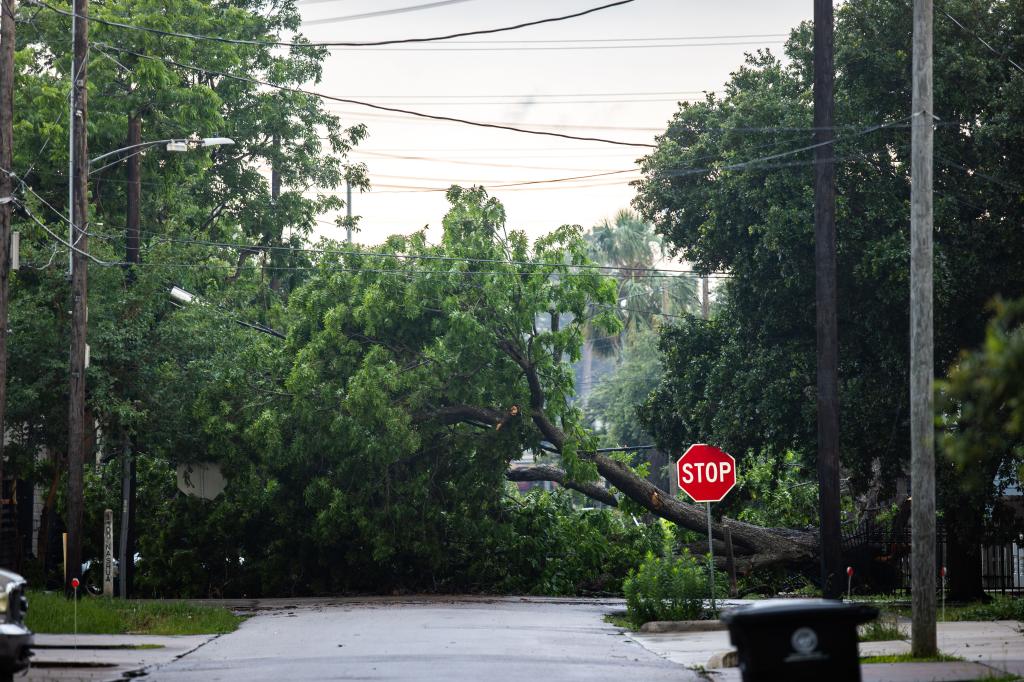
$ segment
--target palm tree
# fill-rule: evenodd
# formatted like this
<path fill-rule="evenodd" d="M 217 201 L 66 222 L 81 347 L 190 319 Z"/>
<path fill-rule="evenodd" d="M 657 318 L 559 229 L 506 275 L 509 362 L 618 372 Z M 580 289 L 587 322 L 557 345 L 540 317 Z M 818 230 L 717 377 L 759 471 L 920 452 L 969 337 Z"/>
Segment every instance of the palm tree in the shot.
<path fill-rule="evenodd" d="M 643 330 L 655 328 L 665 316 L 694 310 L 698 302 L 696 296 L 696 279 L 689 275 L 671 277 L 655 272 L 655 266 L 665 253 L 663 242 L 650 223 L 643 221 L 635 212 L 625 209 L 619 211 L 612 221 L 605 220 L 593 227 L 586 237 L 590 246 L 591 258 L 602 265 L 614 267 L 613 275 L 619 281 L 617 313 L 623 323 L 623 332 L 615 337 L 595 337 L 589 327 L 583 350 L 583 386 L 589 386 L 594 352 L 604 357 L 617 353 L 625 339 Z"/>

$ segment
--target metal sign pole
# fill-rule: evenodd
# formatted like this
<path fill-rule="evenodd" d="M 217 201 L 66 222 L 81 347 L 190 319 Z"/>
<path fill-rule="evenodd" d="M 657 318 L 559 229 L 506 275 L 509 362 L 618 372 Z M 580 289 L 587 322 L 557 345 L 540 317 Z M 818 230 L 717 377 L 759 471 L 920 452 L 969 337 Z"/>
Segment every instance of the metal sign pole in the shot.
<path fill-rule="evenodd" d="M 711 610 L 714 611 L 715 607 L 714 580 L 714 561 L 713 546 L 712 527 L 711 506 L 711 502 L 706 502 L 708 539 L 709 551 L 709 586 Z"/>

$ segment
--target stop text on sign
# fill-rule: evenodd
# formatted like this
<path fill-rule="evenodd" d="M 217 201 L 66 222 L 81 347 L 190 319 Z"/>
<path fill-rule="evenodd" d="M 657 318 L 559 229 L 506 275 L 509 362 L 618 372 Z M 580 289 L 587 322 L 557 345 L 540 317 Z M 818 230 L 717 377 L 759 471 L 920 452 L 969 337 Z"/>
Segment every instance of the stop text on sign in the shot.
<path fill-rule="evenodd" d="M 690 446 L 677 463 L 678 486 L 696 502 L 720 502 L 736 483 L 736 465 L 734 457 L 716 447 L 704 444 L 695 444 Z"/>
<path fill-rule="evenodd" d="M 725 461 L 720 463 L 710 462 L 692 462 L 684 463 L 680 468 L 680 483 L 714 483 L 726 480 L 734 471 L 732 463 Z"/>

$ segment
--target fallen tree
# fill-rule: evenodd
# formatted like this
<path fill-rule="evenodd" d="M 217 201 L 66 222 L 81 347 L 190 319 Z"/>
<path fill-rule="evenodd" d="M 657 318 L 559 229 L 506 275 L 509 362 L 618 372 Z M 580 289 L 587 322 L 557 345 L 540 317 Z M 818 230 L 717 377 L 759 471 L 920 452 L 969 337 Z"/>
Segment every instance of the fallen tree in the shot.
<path fill-rule="evenodd" d="M 341 250 L 325 255 L 320 272 L 292 295 L 289 343 L 295 355 L 287 386 L 294 394 L 288 443 L 296 460 L 305 461 L 322 479 L 306 496 L 321 503 L 323 524 L 335 523 L 336 515 L 357 505 L 383 517 L 368 526 L 387 535 L 380 543 L 397 547 L 391 537 L 411 526 L 387 516 L 389 510 L 415 496 L 416 523 L 436 509 L 439 517 L 472 513 L 502 494 L 493 482 L 551 480 L 611 507 L 627 499 L 657 516 L 700 533 L 707 532 L 704 509 L 670 497 L 623 462 L 600 450 L 577 405 L 571 361 L 579 359 L 585 328 L 613 335 L 622 329 L 616 314 L 617 282 L 591 266 L 581 228 L 567 225 L 531 243 L 523 233 L 505 231 L 503 207 L 480 189 L 452 188 L 441 243 L 430 246 L 422 234 L 393 238 L 379 248 L 383 259 Z M 710 529 L 715 538 L 730 532 L 740 572 L 773 565 L 806 565 L 816 554 L 815 534 L 723 519 Z M 527 452 L 552 452 L 554 461 L 528 466 L 513 465 Z M 424 533 L 447 527 L 441 522 L 401 543 L 423 542 Z M 311 458 L 305 442 L 316 442 L 321 458 Z M 329 408 L 332 420 L 326 424 L 317 416 Z"/>

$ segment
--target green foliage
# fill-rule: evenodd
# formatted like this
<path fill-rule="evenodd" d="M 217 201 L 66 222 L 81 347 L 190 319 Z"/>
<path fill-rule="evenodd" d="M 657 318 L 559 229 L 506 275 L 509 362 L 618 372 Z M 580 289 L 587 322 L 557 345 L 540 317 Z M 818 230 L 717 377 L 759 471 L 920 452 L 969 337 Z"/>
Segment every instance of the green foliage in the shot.
<path fill-rule="evenodd" d="M 985 341 L 978 349 L 964 353 L 950 371 L 948 380 L 938 385 L 939 406 L 944 415 L 941 445 L 947 459 L 940 469 L 955 490 L 989 505 L 1005 487 L 1022 482 L 1021 468 L 1024 463 L 1024 299 L 1009 302 L 998 299 L 991 305 L 994 314 L 986 329 Z M 992 481 L 998 477 L 999 486 L 993 488 Z M 957 523 L 954 514 L 948 521 Z"/>
<path fill-rule="evenodd" d="M 747 456 L 738 474 L 737 488 L 733 490 L 727 503 L 730 509 L 736 509 L 736 519 L 762 526 L 798 528 L 816 525 L 818 516 L 817 487 L 813 472 L 806 471 L 794 453 L 787 453 L 779 459 L 760 455 Z"/>
<path fill-rule="evenodd" d="M 883 612 L 878 618 L 858 628 L 858 639 L 862 642 L 892 641 L 905 639 L 906 635 L 899 627 L 897 617 Z"/>
<path fill-rule="evenodd" d="M 947 609 L 947 619 L 955 621 L 985 621 L 1008 620 L 1024 621 L 1024 598 L 999 595 L 993 595 L 989 602 L 979 602 Z"/>
<path fill-rule="evenodd" d="M 597 426 L 597 432 L 601 435 L 603 445 L 612 446 L 641 444 L 649 442 L 650 437 L 641 425 L 636 410 L 651 391 L 657 386 L 662 374 L 661 358 L 657 348 L 657 334 L 649 330 L 628 336 L 613 371 L 601 379 L 587 397 L 585 412 L 590 421 Z"/>
<path fill-rule="evenodd" d="M 78 599 L 77 622 L 78 632 L 86 634 L 127 634 L 174 635 L 219 634 L 233 632 L 244 619 L 225 608 L 194 605 L 178 601 L 143 602 L 119 600 L 91 596 Z M 74 604 L 60 593 L 33 591 L 28 594 L 30 608 L 26 617 L 27 627 L 37 633 L 72 633 L 75 614 Z"/>
<path fill-rule="evenodd" d="M 615 288 L 597 273 L 572 267 L 589 262 L 579 227 L 565 226 L 531 244 L 522 232 L 505 230 L 503 207 L 482 190 L 453 188 L 442 243 L 430 246 L 421 232 L 356 250 L 327 241 L 308 282 L 293 291 L 285 304 L 267 310 L 267 319 L 288 333 L 284 342 L 234 324 L 246 283 L 207 290 L 202 303 L 177 310 L 163 308 L 136 376 L 143 381 L 136 412 L 140 450 L 140 479 L 145 483 L 145 513 L 139 515 L 138 590 L 147 595 L 171 594 L 205 596 L 470 589 L 566 594 L 588 591 L 619 592 L 624 573 L 663 541 L 660 526 L 640 527 L 617 511 L 575 512 L 564 498 L 509 499 L 504 473 L 527 450 L 539 451 L 544 436 L 534 425 L 542 417 L 565 433 L 560 464 L 580 481 L 594 477 L 594 467 L 583 454 L 597 442 L 582 425 L 568 364 L 556 359 L 578 357 L 585 311 L 595 304 L 611 307 Z M 229 481 L 225 493 L 211 502 L 183 497 L 175 491 L 173 469 L 179 462 L 217 462 Z M 105 505 L 116 509 L 118 467 L 108 467 L 89 490 L 89 516 L 98 519 Z M 501 428 L 484 428 L 446 415 L 464 409 L 502 416 Z M 620 328 L 613 314 L 605 311 L 588 322 L 611 333 Z M 534 323 L 553 313 L 570 320 L 555 330 Z M 544 393 L 538 402 L 520 363 L 528 367 Z"/>
<path fill-rule="evenodd" d="M 513 495 L 507 498 L 506 515 L 502 520 L 481 527 L 479 538 L 467 538 L 468 544 L 450 548 L 463 553 L 462 560 L 466 563 L 467 583 L 479 589 L 508 593 L 563 595 L 603 593 L 620 594 L 627 574 L 647 556 L 660 553 L 664 545 L 664 536 L 661 524 L 637 524 L 634 518 L 620 512 L 606 509 L 575 509 L 568 494 L 532 491 L 524 496 Z"/>
<path fill-rule="evenodd" d="M 659 557 L 649 554 L 636 570 L 630 572 L 623 586 L 627 604 L 628 618 L 638 627 L 645 622 L 671 620 L 696 620 L 705 615 L 704 602 L 708 597 L 708 571 L 706 563 L 684 550 L 681 555 L 674 557 Z M 719 575 L 716 579 L 716 591 L 724 595 L 723 578 Z"/>
<path fill-rule="evenodd" d="M 712 441 L 742 460 L 754 453 L 781 460 L 793 452 L 806 467 L 816 451 L 813 172 L 810 151 L 787 154 L 812 142 L 812 30 L 807 23 L 790 33 L 785 60 L 765 50 L 748 56 L 721 92 L 679 106 L 654 152 L 640 162 L 644 172 L 635 205 L 642 217 L 654 221 L 670 252 L 681 255 L 701 271 L 726 271 L 730 278 L 715 291 L 721 304 L 712 320 L 684 319 L 662 331 L 665 377 L 643 406 L 643 423 L 660 445 Z M 840 359 L 841 454 L 854 491 L 876 482 L 889 489 L 908 461 L 908 231 L 909 127 L 905 125 L 910 94 L 910 5 L 858 0 L 836 9 L 837 238 Z M 985 304 L 998 294 L 1012 299 L 1023 295 L 1024 207 L 1006 187 L 1017 187 L 1024 146 L 1022 100 L 1004 94 L 1023 85 L 1024 76 L 950 21 L 936 21 L 936 115 L 944 122 L 936 128 L 935 275 L 935 357 L 938 370 L 949 366 L 961 350 L 982 340 Z M 1024 17 L 1020 4 L 956 0 L 943 8 L 998 44 L 1014 44 Z M 950 511 L 961 504 L 959 490 L 942 488 L 942 502 Z"/>

